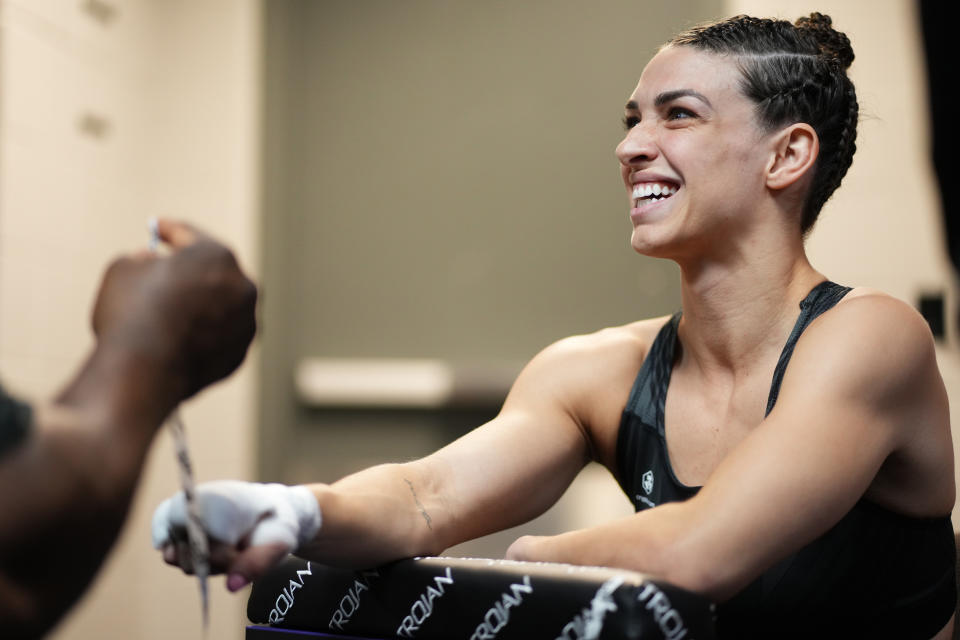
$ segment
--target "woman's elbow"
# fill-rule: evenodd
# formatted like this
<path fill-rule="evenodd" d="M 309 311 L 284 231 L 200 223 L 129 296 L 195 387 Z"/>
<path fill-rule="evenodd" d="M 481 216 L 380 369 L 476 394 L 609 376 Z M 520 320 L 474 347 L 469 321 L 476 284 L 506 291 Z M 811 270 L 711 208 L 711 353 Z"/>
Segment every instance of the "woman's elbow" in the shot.
<path fill-rule="evenodd" d="M 702 595 L 717 603 L 730 599 L 750 582 L 742 567 L 723 559 L 716 549 L 707 549 L 699 550 L 679 542 L 664 549 L 661 577 L 671 584 Z"/>

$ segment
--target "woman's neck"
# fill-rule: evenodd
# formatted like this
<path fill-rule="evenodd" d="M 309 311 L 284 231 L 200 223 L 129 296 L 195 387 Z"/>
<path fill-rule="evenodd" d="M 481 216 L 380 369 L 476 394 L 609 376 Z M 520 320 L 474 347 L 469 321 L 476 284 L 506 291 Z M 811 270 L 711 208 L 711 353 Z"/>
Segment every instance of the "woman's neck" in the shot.
<path fill-rule="evenodd" d="M 779 352 L 799 313 L 798 305 L 814 286 L 825 279 L 807 260 L 801 239 L 797 237 L 795 245 L 775 247 L 760 255 L 754 250 L 721 260 L 681 261 L 683 319 L 680 326 L 680 337 L 685 356 L 691 356 L 702 370 L 725 370 L 735 375 L 741 370 L 747 369 L 772 350 Z"/>

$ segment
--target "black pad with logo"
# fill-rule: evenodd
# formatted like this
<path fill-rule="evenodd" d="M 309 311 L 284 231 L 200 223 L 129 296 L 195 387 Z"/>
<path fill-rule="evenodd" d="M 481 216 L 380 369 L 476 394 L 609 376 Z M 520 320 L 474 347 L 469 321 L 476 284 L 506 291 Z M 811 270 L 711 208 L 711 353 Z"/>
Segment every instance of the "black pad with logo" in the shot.
<path fill-rule="evenodd" d="M 557 564 L 457 558 L 419 558 L 400 561 L 374 570 L 356 571 L 328 567 L 291 557 L 254 584 L 247 608 L 248 618 L 255 624 L 357 637 L 486 640 L 528 640 L 532 638 L 567 640 L 651 639 L 664 640 L 706 640 L 714 638 L 714 606 L 703 597 L 635 572 Z"/>

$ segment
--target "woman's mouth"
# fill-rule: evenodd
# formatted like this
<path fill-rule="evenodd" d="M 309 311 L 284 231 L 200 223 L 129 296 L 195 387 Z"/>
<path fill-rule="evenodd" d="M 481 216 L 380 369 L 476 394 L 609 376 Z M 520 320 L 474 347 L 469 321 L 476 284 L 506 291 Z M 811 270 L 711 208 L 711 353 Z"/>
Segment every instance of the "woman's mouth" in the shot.
<path fill-rule="evenodd" d="M 674 195 L 680 187 L 664 182 L 646 182 L 635 184 L 632 193 L 632 204 L 634 208 L 638 208 L 648 203 L 666 199 Z"/>

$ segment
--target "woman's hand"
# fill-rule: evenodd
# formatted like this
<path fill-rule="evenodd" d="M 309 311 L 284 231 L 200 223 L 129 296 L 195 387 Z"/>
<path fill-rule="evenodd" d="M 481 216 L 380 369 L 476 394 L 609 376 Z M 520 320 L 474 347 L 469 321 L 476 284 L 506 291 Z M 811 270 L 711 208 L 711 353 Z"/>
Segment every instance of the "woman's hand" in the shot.
<path fill-rule="evenodd" d="M 319 506 L 312 492 L 305 487 L 235 481 L 215 481 L 198 485 L 196 497 L 204 527 L 210 539 L 211 573 L 227 573 L 227 588 L 236 591 L 257 578 L 299 547 L 311 541 L 320 529 L 321 517 Z M 182 491 L 158 505 L 153 517 L 152 534 L 154 548 L 162 550 L 164 560 L 169 564 L 180 567 L 187 573 L 192 573 L 191 560 L 186 538 L 187 506 Z"/>
<path fill-rule="evenodd" d="M 552 561 L 544 557 L 545 548 L 553 536 L 537 536 L 528 535 L 520 537 L 512 543 L 506 552 L 504 559 L 518 561 Z"/>

